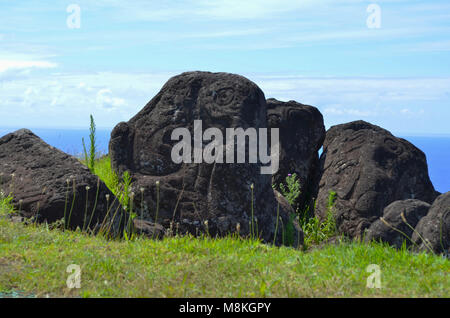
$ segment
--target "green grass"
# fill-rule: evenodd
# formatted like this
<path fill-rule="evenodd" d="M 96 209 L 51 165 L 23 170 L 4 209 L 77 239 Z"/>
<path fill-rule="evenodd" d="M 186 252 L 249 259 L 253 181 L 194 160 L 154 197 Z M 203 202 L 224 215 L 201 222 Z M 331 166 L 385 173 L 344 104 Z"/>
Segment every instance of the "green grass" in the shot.
<path fill-rule="evenodd" d="M 232 237 L 219 239 L 207 238 L 177 237 L 167 238 L 161 241 L 138 238 L 132 241 L 113 241 L 79 232 L 53 230 L 44 225 L 27 225 L 12 222 L 4 216 L 4 207 L 0 223 L 0 296 L 13 294 L 57 297 L 61 296 L 78 297 L 373 297 L 450 297 L 450 262 L 446 259 L 430 254 L 412 254 L 406 250 L 397 250 L 382 244 L 341 243 L 337 245 L 329 245 L 306 252 L 290 248 L 265 245 L 257 241 Z M 68 289 L 66 283 L 69 274 L 66 270 L 70 264 L 81 265 L 81 289 Z M 366 285 L 369 274 L 366 269 L 371 263 L 381 266 L 381 289 L 368 289 Z"/>

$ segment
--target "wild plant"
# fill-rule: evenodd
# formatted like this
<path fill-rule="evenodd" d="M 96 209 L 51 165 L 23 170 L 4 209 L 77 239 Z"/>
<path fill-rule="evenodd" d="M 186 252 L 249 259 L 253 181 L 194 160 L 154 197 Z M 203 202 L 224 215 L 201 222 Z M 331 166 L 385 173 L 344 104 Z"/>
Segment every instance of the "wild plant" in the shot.
<path fill-rule="evenodd" d="M 292 206 L 294 206 L 297 200 L 301 193 L 300 186 L 300 182 L 298 178 L 296 173 L 292 174 L 288 174 L 288 175 L 285 180 L 285 184 L 280 182 L 279 187 L 280 191 L 282 195 L 286 198 L 291 205 Z"/>
<path fill-rule="evenodd" d="M 72 178 L 72 201 L 70 210 L 68 219 L 66 228 L 68 228 L 70 227 L 70 223 L 73 210 L 76 198 L 76 185 L 75 178 L 71 176 Z"/>
<path fill-rule="evenodd" d="M 64 216 L 63 218 L 64 222 L 64 230 L 66 229 L 67 223 L 66 215 L 67 211 L 68 198 L 70 185 L 70 179 L 66 179 L 66 192 L 65 199 Z"/>
<path fill-rule="evenodd" d="M 89 200 L 89 193 L 90 187 L 88 186 L 86 186 L 86 193 L 85 208 L 84 219 L 83 224 L 82 231 L 85 231 L 85 228 L 87 220 L 87 212 Z"/>
<path fill-rule="evenodd" d="M 319 244 L 327 240 L 332 237 L 337 235 L 338 231 L 337 230 L 335 219 L 333 211 L 336 197 L 336 193 L 330 190 L 329 194 L 325 218 L 321 220 L 316 216 L 310 217 L 310 210 L 309 206 L 306 207 L 303 213 L 300 223 L 303 230 L 305 234 L 305 246 L 307 247 L 313 244 Z M 316 206 L 317 202 L 314 200 L 314 211 L 316 210 Z"/>
<path fill-rule="evenodd" d="M 89 148 L 89 152 L 87 151 L 85 143 L 84 138 L 82 138 L 82 142 L 85 161 L 86 164 L 93 174 L 94 173 L 96 156 L 97 152 L 96 141 L 96 127 L 94 119 L 92 115 L 90 115 L 90 132 L 89 137 L 90 143 Z"/>
<path fill-rule="evenodd" d="M 153 232 L 152 238 L 153 240 L 156 230 L 156 226 L 158 218 L 159 210 L 160 191 L 160 181 L 156 181 L 157 200 L 157 206 L 155 216 L 155 220 L 154 222 L 155 226 L 155 230 Z"/>
<path fill-rule="evenodd" d="M 89 222 L 87 226 L 88 230 L 90 228 L 95 211 L 97 207 L 99 193 L 100 183 L 100 179 L 98 176 L 97 183 L 97 187 L 95 199 L 93 208 L 91 214 L 91 218 L 90 216 Z"/>
<path fill-rule="evenodd" d="M 251 213 L 250 230 L 250 235 L 253 240 L 254 238 L 254 184 L 251 184 L 250 189 L 251 187 Z"/>
<path fill-rule="evenodd" d="M 279 217 L 280 219 L 279 210 L 280 207 L 279 200 L 277 200 L 277 208 L 276 223 L 274 237 L 273 241 L 273 245 L 275 245 L 276 241 L 276 238 L 278 233 Z M 279 198 L 281 195 L 282 194 L 278 194 Z"/>
<path fill-rule="evenodd" d="M 333 210 L 336 197 L 336 193 L 330 190 L 327 207 L 326 216 L 324 220 L 321 220 L 315 215 L 310 216 L 316 207 L 316 201 L 314 201 L 314 208 L 311 212 L 310 206 L 306 205 L 303 209 L 297 207 L 295 214 L 291 215 L 288 222 L 283 230 L 283 238 L 284 242 L 289 244 L 293 243 L 295 229 L 294 228 L 294 222 L 298 222 L 304 233 L 304 247 L 308 247 L 312 244 L 318 244 L 337 234 L 337 230 Z M 300 181 L 295 173 L 287 176 L 284 183 L 279 184 L 279 188 L 282 195 L 287 199 L 291 206 L 295 206 L 297 200 L 301 193 L 300 188 Z"/>
<path fill-rule="evenodd" d="M 0 191 L 0 215 L 8 215 L 13 213 L 14 212 L 13 203 L 12 205 L 13 198 L 11 194 L 6 195 L 3 191 Z"/>
<path fill-rule="evenodd" d="M 119 190 L 118 192 L 120 200 L 123 206 L 129 207 L 130 203 L 131 190 L 132 186 L 132 179 L 130 173 L 127 171 L 125 171 L 122 176 L 122 180 L 120 184 Z"/>

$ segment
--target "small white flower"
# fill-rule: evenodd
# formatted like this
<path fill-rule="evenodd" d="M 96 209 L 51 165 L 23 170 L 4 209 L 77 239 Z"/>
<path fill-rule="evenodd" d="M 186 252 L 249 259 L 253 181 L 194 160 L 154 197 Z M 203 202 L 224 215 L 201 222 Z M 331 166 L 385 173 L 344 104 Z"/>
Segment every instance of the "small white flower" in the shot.
<path fill-rule="evenodd" d="M 90 187 L 88 186 L 86 186 L 86 191 L 89 191 L 90 189 Z"/>

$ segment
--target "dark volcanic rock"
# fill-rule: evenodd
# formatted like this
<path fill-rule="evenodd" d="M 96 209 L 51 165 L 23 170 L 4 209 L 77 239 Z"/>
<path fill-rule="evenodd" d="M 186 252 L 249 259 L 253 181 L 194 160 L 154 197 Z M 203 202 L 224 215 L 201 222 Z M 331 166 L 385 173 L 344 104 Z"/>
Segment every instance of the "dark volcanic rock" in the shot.
<path fill-rule="evenodd" d="M 13 203 L 21 215 L 25 217 L 37 217 L 38 221 L 54 222 L 63 218 L 66 210 L 66 223 L 68 224 L 70 214 L 70 228 L 82 227 L 84 223 L 85 211 L 88 211 L 86 225 L 91 221 L 91 227 L 103 222 L 108 206 L 112 212 L 108 215 L 113 216 L 115 211 L 122 209 L 115 198 L 103 183 L 75 158 L 47 144 L 29 130 L 23 129 L 3 136 L 0 140 L 0 188 L 5 194 L 12 193 L 14 198 Z M 118 230 L 118 225 L 116 221 L 113 229 Z M 106 195 L 111 196 L 107 205 Z M 121 211 L 116 216 L 117 221 Z"/>
<path fill-rule="evenodd" d="M 261 163 L 184 163 L 178 164 L 173 162 L 171 158 L 172 147 L 179 142 L 171 140 L 171 134 L 175 128 L 183 127 L 188 128 L 193 139 L 194 120 L 202 120 L 202 129 L 218 128 L 225 138 L 227 128 L 267 128 L 267 107 L 264 95 L 257 85 L 242 76 L 224 73 L 188 72 L 171 78 L 157 95 L 134 117 L 127 123 L 119 123 L 111 133 L 110 152 L 113 168 L 120 174 L 127 170 L 133 177 L 133 189 L 137 193 L 135 206 L 139 216 L 143 214 L 147 220 L 158 223 L 168 229 L 171 223 L 178 224 L 180 234 L 189 233 L 194 235 L 207 232 L 211 235 L 224 235 L 234 232 L 239 223 L 241 235 L 248 234 L 252 218 L 252 194 L 251 185 L 254 184 L 253 200 L 254 230 L 258 226 L 258 231 L 264 240 L 272 241 L 274 236 L 277 210 L 277 201 L 271 185 L 271 175 L 260 174 Z M 284 223 L 288 222 L 289 214 L 293 212 L 290 208 L 281 208 L 280 213 Z M 159 192 L 156 185 L 156 181 L 160 181 Z M 276 241 L 281 242 L 281 232 Z M 158 218 L 156 212 L 159 201 Z"/>
<path fill-rule="evenodd" d="M 427 251 L 432 250 L 436 253 L 443 253 L 450 257 L 450 192 L 441 195 L 435 200 L 426 216 L 420 220 L 415 229 L 412 239 L 418 246 L 418 249 L 422 251 Z M 422 240 L 426 240 L 426 243 Z"/>
<path fill-rule="evenodd" d="M 154 223 L 139 219 L 134 219 L 133 222 L 133 229 L 135 233 L 142 234 L 148 237 L 149 238 L 155 238 L 159 239 L 164 237 L 165 233 L 165 229 L 160 224 Z"/>
<path fill-rule="evenodd" d="M 280 167 L 278 173 L 274 175 L 273 182 L 277 185 L 285 181 L 286 175 L 296 173 L 299 178 L 301 187 L 301 195 L 298 201 L 299 205 L 303 205 L 304 201 L 316 196 L 316 188 L 312 183 L 319 165 L 319 160 L 318 151 L 322 146 L 326 133 L 322 114 L 317 108 L 310 106 L 301 104 L 294 101 L 282 102 L 275 99 L 267 99 L 268 111 L 267 110 L 268 119 L 268 126 L 271 128 L 280 128 Z"/>
<path fill-rule="evenodd" d="M 405 240 L 407 246 L 411 245 L 411 240 L 414 228 L 422 217 L 423 218 L 428 212 L 430 208 L 430 204 L 419 200 L 409 199 L 410 200 L 396 201 L 385 208 L 383 214 L 383 220 L 380 219 L 375 221 L 368 230 L 365 235 L 365 241 L 381 241 L 386 242 L 398 248 L 400 248 Z M 401 234 L 399 231 L 403 232 L 405 235 Z"/>
<path fill-rule="evenodd" d="M 435 199 L 436 193 L 429 178 L 426 158 L 423 152 L 404 139 L 397 138 L 387 131 L 379 127 L 363 121 L 358 121 L 332 127 L 327 133 L 324 145 L 324 151 L 321 158 L 321 172 L 319 186 L 317 215 L 324 218 L 327 208 L 329 192 L 334 190 L 337 194 L 336 203 L 334 210 L 339 231 L 351 237 L 361 237 L 365 229 L 381 216 L 385 207 L 396 200 L 416 199 L 429 203 Z"/>

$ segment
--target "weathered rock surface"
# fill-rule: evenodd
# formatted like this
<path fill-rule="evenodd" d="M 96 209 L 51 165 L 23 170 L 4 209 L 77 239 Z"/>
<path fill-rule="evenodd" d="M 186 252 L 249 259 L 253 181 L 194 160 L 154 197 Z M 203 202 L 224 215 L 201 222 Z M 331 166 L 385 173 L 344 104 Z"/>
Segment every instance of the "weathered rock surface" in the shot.
<path fill-rule="evenodd" d="M 358 121 L 332 127 L 327 133 L 324 145 L 324 151 L 321 157 L 321 171 L 319 180 L 318 206 L 315 213 L 321 217 L 326 215 L 329 192 L 334 190 L 337 194 L 334 211 L 339 231 L 351 237 L 361 237 L 364 231 L 376 220 L 383 215 L 384 208 L 391 203 L 398 200 L 415 199 L 430 203 L 435 199 L 436 193 L 428 175 L 428 167 L 424 153 L 404 139 L 397 138 L 387 131 L 379 127 L 363 121 Z"/>
<path fill-rule="evenodd" d="M 398 248 L 400 248 L 405 240 L 406 246 L 410 246 L 413 230 L 417 224 L 423 217 L 427 215 L 431 205 L 420 200 L 408 199 L 409 200 L 397 201 L 392 203 L 384 209 L 383 216 L 383 220 L 379 219 L 372 224 L 365 235 L 365 241 L 381 241 L 386 242 Z M 399 232 L 400 230 L 404 235 Z"/>
<path fill-rule="evenodd" d="M 420 220 L 415 229 L 412 239 L 418 246 L 417 250 L 426 251 L 430 251 L 430 249 L 436 253 L 443 253 L 450 257 L 450 192 L 440 195 L 433 203 L 427 215 Z"/>
<path fill-rule="evenodd" d="M 144 235 L 149 238 L 154 238 L 159 239 L 164 237 L 165 233 L 165 229 L 160 224 L 154 223 L 139 219 L 134 219 L 133 222 L 133 231 L 136 233 Z"/>
<path fill-rule="evenodd" d="M 132 174 L 136 196 L 135 208 L 149 221 L 160 224 L 168 229 L 171 223 L 178 225 L 180 234 L 189 233 L 194 235 L 207 232 L 211 235 L 225 235 L 235 232 L 239 223 L 241 235 L 249 234 L 252 221 L 252 194 L 251 185 L 254 184 L 253 199 L 254 234 L 257 228 L 260 235 L 266 242 L 274 239 L 277 210 L 276 195 L 271 186 L 271 175 L 260 174 L 261 163 L 185 163 L 175 164 L 171 158 L 171 149 L 178 141 L 171 141 L 171 134 L 175 128 L 186 127 L 194 137 L 194 120 L 202 120 L 203 131 L 209 128 L 218 128 L 225 137 L 227 128 L 267 128 L 267 106 L 264 94 L 256 84 L 241 76 L 225 73 L 189 72 L 171 78 L 154 98 L 135 116 L 128 122 L 119 123 L 111 133 L 110 152 L 113 168 L 120 174 L 127 170 Z M 283 206 L 279 211 L 284 223 L 288 222 L 289 214 L 293 212 L 289 207 Z M 277 236 L 277 242 L 281 242 L 281 230 Z M 296 238 L 303 233 L 296 231 Z M 159 192 L 156 184 L 160 180 Z M 158 217 L 156 214 L 159 201 Z"/>
<path fill-rule="evenodd" d="M 280 128 L 280 165 L 278 173 L 274 175 L 273 182 L 277 185 L 285 181 L 286 175 L 296 173 L 300 181 L 301 193 L 297 203 L 301 206 L 312 198 L 317 196 L 317 189 L 312 183 L 319 165 L 319 159 L 318 152 L 322 145 L 326 134 L 323 117 L 319 110 L 315 107 L 298 103 L 294 101 L 282 102 L 275 99 L 267 99 L 268 111 L 267 110 L 268 121 L 269 128 Z"/>
<path fill-rule="evenodd" d="M 21 215 L 27 218 L 36 217 L 39 222 L 46 221 L 50 223 L 64 218 L 66 213 L 66 222 L 71 228 L 82 227 L 90 222 L 91 228 L 103 221 L 109 208 L 111 218 L 118 211 L 112 231 L 118 230 L 118 217 L 122 209 L 113 195 L 103 183 L 75 158 L 47 144 L 29 130 L 21 129 L 0 138 L 0 190 L 6 194 L 13 193 L 13 203 Z M 110 195 L 109 204 L 106 199 L 106 195 Z"/>

